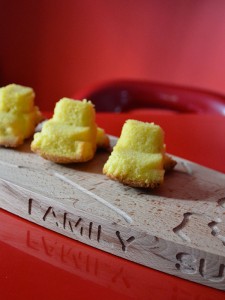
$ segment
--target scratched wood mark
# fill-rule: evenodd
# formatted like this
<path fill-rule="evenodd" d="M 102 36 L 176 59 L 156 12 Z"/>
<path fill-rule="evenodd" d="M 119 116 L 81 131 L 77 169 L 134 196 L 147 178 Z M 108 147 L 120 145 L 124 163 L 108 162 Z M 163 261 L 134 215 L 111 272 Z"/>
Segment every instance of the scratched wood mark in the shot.
<path fill-rule="evenodd" d="M 164 184 L 158 189 L 153 191 L 131 188 L 109 179 L 102 174 L 102 168 L 110 153 L 99 152 L 91 162 L 67 166 L 57 165 L 41 158 L 30 151 L 30 143 L 28 142 L 17 150 L 0 148 L 0 207 L 23 218 L 66 236 L 94 247 L 154 269 L 205 285 L 220 289 L 225 291 L 225 175 L 177 157 L 178 163 L 174 171 L 166 176 Z M 111 144 L 115 144 L 115 138 L 111 137 Z"/>

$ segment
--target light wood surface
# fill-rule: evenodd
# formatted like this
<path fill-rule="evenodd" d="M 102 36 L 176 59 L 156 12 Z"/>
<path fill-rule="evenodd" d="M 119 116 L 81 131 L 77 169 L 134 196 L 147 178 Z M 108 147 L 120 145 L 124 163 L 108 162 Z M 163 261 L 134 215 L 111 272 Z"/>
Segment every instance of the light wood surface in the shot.
<path fill-rule="evenodd" d="M 87 163 L 63 166 L 55 164 L 43 159 L 30 151 L 30 143 L 28 142 L 17 150 L 0 148 L 0 207 L 30 221 L 69 237 L 94 247 L 135 262 L 182 278 L 220 289 L 225 290 L 225 174 L 214 171 L 180 158 L 174 157 L 178 163 L 174 171 L 166 175 L 164 184 L 160 188 L 153 191 L 131 188 L 109 179 L 102 174 L 102 168 L 110 153 L 98 152 L 93 160 Z M 111 136 L 111 145 L 115 144 L 116 139 Z"/>

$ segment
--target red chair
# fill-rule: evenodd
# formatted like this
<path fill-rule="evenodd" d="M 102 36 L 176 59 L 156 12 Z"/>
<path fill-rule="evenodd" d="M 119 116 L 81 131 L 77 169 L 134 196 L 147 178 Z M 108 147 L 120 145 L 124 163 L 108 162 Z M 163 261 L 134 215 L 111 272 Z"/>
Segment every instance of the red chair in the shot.
<path fill-rule="evenodd" d="M 95 105 L 97 112 L 124 112 L 134 110 L 147 110 L 145 109 L 168 111 L 176 113 L 212 113 L 225 115 L 225 97 L 219 94 L 203 90 L 178 86 L 145 81 L 127 80 L 122 80 L 118 81 L 114 81 L 97 84 L 77 92 L 72 96 L 76 99 L 83 99 L 85 98 L 91 100 Z"/>

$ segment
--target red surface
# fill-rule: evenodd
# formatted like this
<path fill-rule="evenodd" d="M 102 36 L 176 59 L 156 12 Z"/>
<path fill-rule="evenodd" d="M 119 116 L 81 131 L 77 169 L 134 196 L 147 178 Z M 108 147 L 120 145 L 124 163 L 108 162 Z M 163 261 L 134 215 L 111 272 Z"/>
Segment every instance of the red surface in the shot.
<path fill-rule="evenodd" d="M 106 80 L 126 78 L 151 80 L 207 89 L 225 94 L 224 80 L 225 76 L 225 20 L 224 16 L 225 6 L 225 1 L 221 0 L 188 1 L 144 0 L 135 1 L 117 0 L 112 1 L 98 0 L 67 1 L 45 0 L 34 1 L 26 0 L 0 0 L 0 39 L 1 43 L 0 60 L 0 86 L 14 82 L 33 87 L 37 95 L 37 103 L 42 110 L 52 110 L 56 101 L 65 96 L 72 96 L 74 92 L 95 82 Z"/>
<path fill-rule="evenodd" d="M 2 300 L 23 299 L 119 299 L 153 299 L 163 300 L 168 299 L 197 300 L 222 300 L 225 296 L 223 292 L 171 276 L 127 261 L 77 242 L 28 222 L 1 210 L 0 215 L 0 295 Z M 153 114 L 149 113 L 141 114 L 102 114 L 97 115 L 98 125 L 104 127 L 109 134 L 119 135 L 124 121 L 129 118 L 135 118 L 145 121 L 154 121 L 162 126 L 165 130 L 167 147 L 169 152 L 197 162 L 225 173 L 225 141 L 224 137 L 225 125 L 225 118 L 220 116 L 204 115 L 165 115 Z"/>

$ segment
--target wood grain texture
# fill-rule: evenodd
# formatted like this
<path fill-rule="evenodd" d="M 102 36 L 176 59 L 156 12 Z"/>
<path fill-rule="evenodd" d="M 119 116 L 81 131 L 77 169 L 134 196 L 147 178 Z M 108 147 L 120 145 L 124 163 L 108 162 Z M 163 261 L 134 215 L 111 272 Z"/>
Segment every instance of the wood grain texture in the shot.
<path fill-rule="evenodd" d="M 28 142 L 17 150 L 0 148 L 0 207 L 30 221 L 69 237 L 94 247 L 135 262 L 182 278 L 220 289 L 225 290 L 225 175 L 177 157 L 178 163 L 174 171 L 166 175 L 164 184 L 160 188 L 153 191 L 131 188 L 109 179 L 102 174 L 102 168 L 110 153 L 98 152 L 93 160 L 87 163 L 64 166 L 55 164 L 43 159 L 30 151 L 30 143 Z M 111 137 L 111 144 L 115 144 L 115 138 Z"/>

